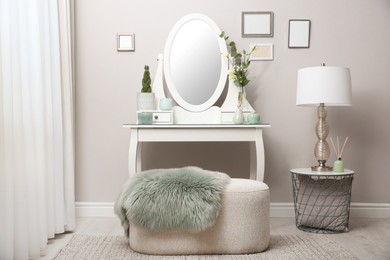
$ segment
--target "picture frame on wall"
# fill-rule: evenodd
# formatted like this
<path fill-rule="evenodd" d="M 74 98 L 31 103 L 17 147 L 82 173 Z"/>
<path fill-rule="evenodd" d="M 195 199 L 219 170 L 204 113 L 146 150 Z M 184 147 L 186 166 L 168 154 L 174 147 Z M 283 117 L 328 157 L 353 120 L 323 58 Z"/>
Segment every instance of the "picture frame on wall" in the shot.
<path fill-rule="evenodd" d="M 253 46 L 256 46 L 255 50 L 252 53 L 250 57 L 251 62 L 252 61 L 269 60 L 273 60 L 274 51 L 273 50 L 273 43 L 258 43 L 254 44 L 251 44 L 251 48 L 252 50 Z"/>
<path fill-rule="evenodd" d="M 311 25 L 311 21 L 307 19 L 290 19 L 289 22 L 289 31 L 288 44 L 288 48 L 310 48 L 310 37 Z"/>
<path fill-rule="evenodd" d="M 273 12 L 267 11 L 265 12 L 242 12 L 241 19 L 242 19 L 241 24 L 242 33 L 242 37 L 273 37 Z"/>
<path fill-rule="evenodd" d="M 117 33 L 117 50 L 118 52 L 125 51 L 135 51 L 135 34 L 133 33 Z"/>

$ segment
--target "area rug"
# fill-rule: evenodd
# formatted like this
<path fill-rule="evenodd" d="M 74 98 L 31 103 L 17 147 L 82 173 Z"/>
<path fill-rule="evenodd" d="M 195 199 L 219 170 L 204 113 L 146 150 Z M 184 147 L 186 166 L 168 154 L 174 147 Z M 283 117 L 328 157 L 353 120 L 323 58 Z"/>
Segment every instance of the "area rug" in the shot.
<path fill-rule="evenodd" d="M 255 254 L 239 255 L 207 255 L 175 256 L 155 256 L 140 254 L 135 252 L 130 249 L 127 239 L 123 236 L 106 236 L 102 235 L 98 236 L 94 235 L 75 234 L 68 244 L 64 247 L 54 259 L 57 260 L 75 260 L 79 259 L 110 260 L 128 259 L 141 260 L 194 260 L 198 259 L 211 260 L 267 260 L 287 260 L 294 259 L 298 260 L 307 259 L 313 260 L 315 259 L 328 260 L 332 259 L 344 260 L 357 259 L 335 242 L 325 235 L 312 234 L 286 235 L 271 235 L 270 247 L 264 252 Z"/>

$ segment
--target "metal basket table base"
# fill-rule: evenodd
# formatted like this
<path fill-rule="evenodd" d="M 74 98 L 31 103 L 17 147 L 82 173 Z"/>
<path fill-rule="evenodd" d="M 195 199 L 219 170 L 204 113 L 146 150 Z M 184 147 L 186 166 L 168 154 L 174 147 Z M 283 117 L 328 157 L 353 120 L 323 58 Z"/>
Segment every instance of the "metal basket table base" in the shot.
<path fill-rule="evenodd" d="M 303 175 L 291 172 L 293 189 L 296 225 L 298 229 L 309 232 L 320 233 L 333 233 L 348 232 L 350 208 L 350 203 L 353 174 L 343 175 L 327 175 L 321 176 L 317 175 Z"/>

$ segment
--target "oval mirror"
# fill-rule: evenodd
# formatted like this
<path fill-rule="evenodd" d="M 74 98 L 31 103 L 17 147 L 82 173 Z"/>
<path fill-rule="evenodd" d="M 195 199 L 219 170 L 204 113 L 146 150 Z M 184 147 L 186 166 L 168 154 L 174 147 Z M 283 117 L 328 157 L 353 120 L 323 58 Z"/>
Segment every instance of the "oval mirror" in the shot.
<path fill-rule="evenodd" d="M 165 46 L 164 55 L 164 74 L 168 89 L 176 102 L 184 109 L 195 112 L 203 111 L 213 106 L 220 96 L 226 83 L 228 66 L 226 59 L 220 54 L 228 52 L 225 40 L 219 37 L 220 30 L 213 20 L 204 15 L 198 14 L 190 14 L 179 20 L 172 29 L 169 35 Z"/>

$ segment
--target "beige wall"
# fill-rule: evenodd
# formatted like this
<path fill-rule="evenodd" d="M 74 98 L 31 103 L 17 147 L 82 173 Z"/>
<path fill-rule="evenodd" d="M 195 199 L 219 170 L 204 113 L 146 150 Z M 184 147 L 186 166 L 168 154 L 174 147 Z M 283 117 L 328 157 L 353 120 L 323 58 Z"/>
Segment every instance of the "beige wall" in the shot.
<path fill-rule="evenodd" d="M 353 88 L 353 106 L 348 108 L 328 108 L 328 118 L 331 128 L 331 136 L 349 136 L 350 140 L 344 153 L 344 159 L 347 167 L 357 171 L 352 193 L 354 202 L 390 202 L 390 173 L 388 164 L 390 159 L 390 83 L 390 1 L 386 0 L 329 0 L 261 1 L 255 0 L 237 1 L 215 0 L 159 0 L 125 1 L 81 0 L 76 2 L 76 165 L 76 201 L 109 202 L 115 199 L 122 184 L 127 177 L 127 161 L 129 130 L 122 128 L 122 123 L 135 123 L 136 94 L 140 89 L 143 66 L 149 63 L 153 78 L 157 66 L 156 55 L 162 52 L 167 35 L 177 20 L 186 14 L 196 12 L 208 15 L 237 42 L 239 48 L 248 49 L 250 43 L 274 43 L 274 61 L 253 62 L 251 69 L 252 83 L 247 89 L 248 100 L 261 115 L 263 122 L 268 122 L 273 126 L 264 133 L 266 163 L 265 182 L 271 187 L 271 201 L 276 202 L 292 202 L 292 190 L 289 169 L 314 164 L 313 148 L 316 140 L 314 129 L 316 118 L 316 108 L 295 107 L 295 102 L 297 70 L 304 67 L 316 66 L 323 62 L 329 65 L 350 67 L 352 76 Z M 179 166 L 191 164 L 227 172 L 234 176 L 244 176 L 248 170 L 248 144 L 196 144 L 170 144 L 149 145 L 144 149 L 145 168 Z M 240 38 L 240 11 L 269 11 L 274 11 L 274 38 Z M 292 18 L 304 18 L 312 21 L 310 49 L 287 49 L 288 21 Z M 116 52 L 116 36 L 117 32 L 135 32 L 136 52 Z M 336 158 L 332 155 L 331 162 Z"/>

